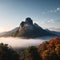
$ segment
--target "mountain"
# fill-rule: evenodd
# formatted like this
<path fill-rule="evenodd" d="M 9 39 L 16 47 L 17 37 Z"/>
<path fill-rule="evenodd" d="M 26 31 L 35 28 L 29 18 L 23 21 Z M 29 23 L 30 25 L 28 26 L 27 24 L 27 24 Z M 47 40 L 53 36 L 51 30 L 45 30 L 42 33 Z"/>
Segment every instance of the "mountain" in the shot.
<path fill-rule="evenodd" d="M 34 21 L 32 19 L 28 17 L 28 19 L 27 17 L 24 22 L 23 20 L 20 24 L 20 26 L 10 31 L 2 33 L 3 35 L 2 36 L 8 36 L 19 37 L 32 38 L 44 36 L 46 36 L 57 35 L 47 30 L 45 30 L 37 24 L 32 22 Z M 1 36 L 1 33 L 0 35 Z"/>
<path fill-rule="evenodd" d="M 59 37 L 60 37 L 60 32 L 54 31 L 50 31 L 53 33 Z"/>
<path fill-rule="evenodd" d="M 15 28 L 10 31 L 5 32 L 1 33 L 0 32 L 0 37 L 6 36 L 10 36 L 18 30 L 18 27 Z"/>

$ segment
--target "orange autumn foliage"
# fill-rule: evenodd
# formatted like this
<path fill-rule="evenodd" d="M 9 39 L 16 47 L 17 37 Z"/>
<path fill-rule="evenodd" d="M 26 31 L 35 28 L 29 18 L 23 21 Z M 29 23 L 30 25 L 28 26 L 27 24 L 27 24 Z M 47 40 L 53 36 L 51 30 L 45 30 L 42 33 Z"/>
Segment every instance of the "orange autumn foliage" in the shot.
<path fill-rule="evenodd" d="M 37 47 L 39 53 L 42 59 L 43 60 L 60 60 L 60 38 L 57 37 L 52 39 L 48 42 L 44 42 Z"/>

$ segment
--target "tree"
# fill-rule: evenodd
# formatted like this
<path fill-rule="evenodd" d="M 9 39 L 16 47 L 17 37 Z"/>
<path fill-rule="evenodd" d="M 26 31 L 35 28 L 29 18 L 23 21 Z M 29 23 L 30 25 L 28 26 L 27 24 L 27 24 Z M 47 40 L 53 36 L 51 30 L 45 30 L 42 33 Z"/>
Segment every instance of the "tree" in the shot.
<path fill-rule="evenodd" d="M 37 47 L 38 48 L 38 52 L 39 52 L 42 59 L 43 60 L 57 60 L 55 59 L 60 60 L 60 38 L 57 37 L 52 39 L 48 42 L 44 42 Z"/>
<path fill-rule="evenodd" d="M 19 54 L 18 56 L 17 51 L 16 53 L 13 49 L 9 48 L 7 44 L 0 43 L 0 60 L 19 60 Z"/>
<path fill-rule="evenodd" d="M 32 47 L 28 47 L 23 53 L 22 56 L 23 60 L 41 60 L 41 59 L 38 52 L 36 47 L 34 46 L 30 46 Z M 21 56 L 20 55 L 20 57 L 21 57 Z M 24 57 L 23 58 L 23 56 L 24 56 Z"/>

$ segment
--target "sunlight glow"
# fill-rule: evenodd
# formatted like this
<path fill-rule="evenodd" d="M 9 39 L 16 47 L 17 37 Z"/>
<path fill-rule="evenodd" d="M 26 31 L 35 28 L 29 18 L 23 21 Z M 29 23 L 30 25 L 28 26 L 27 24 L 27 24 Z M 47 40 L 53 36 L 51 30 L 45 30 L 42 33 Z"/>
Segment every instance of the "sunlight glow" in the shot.
<path fill-rule="evenodd" d="M 9 31 L 13 29 L 15 27 L 11 26 L 0 26 L 0 33 L 3 32 Z"/>

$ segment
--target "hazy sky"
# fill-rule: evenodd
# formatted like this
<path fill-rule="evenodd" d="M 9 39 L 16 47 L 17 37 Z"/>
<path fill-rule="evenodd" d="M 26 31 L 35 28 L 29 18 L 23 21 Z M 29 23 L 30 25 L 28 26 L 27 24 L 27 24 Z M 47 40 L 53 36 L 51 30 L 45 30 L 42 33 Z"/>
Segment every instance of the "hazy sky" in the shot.
<path fill-rule="evenodd" d="M 0 0 L 0 31 L 2 31 L 10 29 L 14 27 L 15 27 L 19 26 L 20 22 L 25 20 L 26 17 L 31 17 L 32 18 L 34 22 L 38 23 L 40 26 L 44 28 L 55 27 L 59 28 L 60 26 L 59 27 L 60 23 L 60 0 Z"/>

